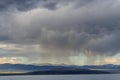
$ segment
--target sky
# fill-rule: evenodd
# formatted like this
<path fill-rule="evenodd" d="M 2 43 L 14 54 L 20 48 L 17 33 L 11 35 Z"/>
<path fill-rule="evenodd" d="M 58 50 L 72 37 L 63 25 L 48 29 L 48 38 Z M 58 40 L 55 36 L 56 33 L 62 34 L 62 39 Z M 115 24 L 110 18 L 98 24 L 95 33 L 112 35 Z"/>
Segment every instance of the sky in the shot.
<path fill-rule="evenodd" d="M 78 65 L 91 65 L 114 64 L 120 64 L 120 0 L 0 0 L 0 64 L 8 63 L 15 64 L 57 64 Z"/>

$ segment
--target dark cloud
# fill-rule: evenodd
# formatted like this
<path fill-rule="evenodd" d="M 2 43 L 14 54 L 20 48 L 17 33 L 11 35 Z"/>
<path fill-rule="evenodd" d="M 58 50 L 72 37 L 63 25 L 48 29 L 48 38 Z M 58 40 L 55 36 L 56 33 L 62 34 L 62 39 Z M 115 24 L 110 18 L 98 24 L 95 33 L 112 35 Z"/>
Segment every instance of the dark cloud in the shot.
<path fill-rule="evenodd" d="M 17 9 L 22 11 L 27 10 L 29 10 L 35 7 L 37 5 L 35 5 L 38 0 L 28 0 L 30 1 L 26 0 L 0 0 L 0 10 L 9 10 L 9 8 L 17 8 Z"/>
<path fill-rule="evenodd" d="M 39 44 L 42 48 L 42 50 L 46 52 L 44 53 L 40 53 L 42 56 L 53 59 L 53 60 L 57 58 L 59 62 L 60 61 L 67 60 L 69 59 L 67 57 L 79 55 L 81 53 L 85 53 L 85 55 L 89 55 L 91 52 L 93 56 L 100 55 L 106 55 L 110 56 L 119 53 L 120 49 L 120 42 L 119 44 L 120 36 L 119 38 L 120 30 L 120 1 L 118 0 L 106 0 L 102 1 L 98 0 L 59 0 L 38 0 L 40 1 L 34 0 L 8 0 L 1 0 L 0 2 L 1 10 L 4 9 L 4 10 L 9 8 L 7 7 L 14 7 L 18 9 L 20 11 L 16 12 L 11 12 L 1 15 L 5 15 L 4 19 L 4 23 L 6 20 L 6 24 L 1 26 L 4 26 L 8 32 L 8 37 L 10 38 L 9 42 L 11 43 L 24 44 Z M 4 35 L 0 35 L 2 40 L 3 38 L 4 40 Z M 0 28 L 1 32 L 4 29 Z M 61 60 L 62 57 L 63 60 Z"/>
<path fill-rule="evenodd" d="M 81 51 L 85 50 L 89 48 L 92 52 L 96 54 L 96 53 L 105 54 L 110 51 L 107 45 L 110 43 L 106 43 L 101 39 L 104 38 L 109 37 L 109 36 L 118 34 L 120 34 L 115 32 L 117 31 L 118 33 L 120 29 L 119 24 L 120 19 L 119 12 L 119 4 L 115 1 L 112 0 L 108 1 L 106 0 L 101 2 L 92 0 L 93 1 L 84 0 L 86 1 L 80 0 L 79 2 L 78 0 L 74 1 L 68 2 L 69 4 L 63 7 L 67 7 L 67 9 L 62 8 L 62 7 L 56 10 L 52 12 L 49 11 L 44 13 L 44 10 L 41 14 L 46 14 L 42 16 L 39 15 L 39 14 L 33 16 L 30 25 L 24 26 L 23 25 L 24 29 L 19 27 L 17 31 L 16 26 L 15 27 L 15 32 L 18 34 L 14 34 L 14 31 L 12 31 L 14 36 L 13 37 L 18 40 L 30 42 L 34 42 L 38 43 L 43 46 L 48 47 L 53 47 L 61 50 L 62 49 L 77 51 Z M 79 4 L 76 2 L 87 4 L 87 5 L 77 7 L 76 9 L 75 6 Z M 116 48 L 115 51 L 116 54 L 119 50 L 119 48 Z M 101 45 L 95 43 L 99 43 L 100 40 L 101 44 Z M 60 4 L 64 2 L 64 1 L 59 2 Z M 94 41 L 96 41 L 91 43 L 92 39 Z M 118 45 L 114 45 L 115 48 Z M 37 18 L 36 16 L 41 16 L 39 17 Z M 111 41 L 110 41 L 111 43 L 113 42 Z M 109 10 L 108 8 L 109 6 Z"/>
<path fill-rule="evenodd" d="M 45 8 L 50 10 L 54 10 L 58 8 L 60 7 L 58 6 L 63 6 L 64 5 L 65 6 L 70 4 L 68 3 L 75 3 L 76 8 L 78 6 L 84 6 L 88 4 L 89 2 L 89 4 L 94 2 L 96 0 L 90 0 L 92 1 L 86 0 L 73 0 L 75 1 L 71 0 L 28 0 L 30 1 L 26 0 L 0 0 L 0 10 L 5 11 L 7 10 L 16 9 L 20 11 L 26 11 L 36 8 Z"/>
<path fill-rule="evenodd" d="M 56 1 L 40 0 L 28 0 L 30 1 L 26 0 L 0 0 L 0 10 L 4 11 L 14 9 L 16 9 L 20 11 L 27 11 L 38 7 L 38 8 L 42 7 L 40 8 L 45 7 L 43 8 L 51 9 L 51 10 L 56 8 L 56 4 L 57 5 Z"/>

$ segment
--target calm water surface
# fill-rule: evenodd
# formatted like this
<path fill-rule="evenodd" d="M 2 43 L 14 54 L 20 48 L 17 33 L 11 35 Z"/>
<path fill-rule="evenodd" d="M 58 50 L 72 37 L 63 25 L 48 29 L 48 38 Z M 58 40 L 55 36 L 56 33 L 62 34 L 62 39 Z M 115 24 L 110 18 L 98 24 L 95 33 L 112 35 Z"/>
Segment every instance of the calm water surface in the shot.
<path fill-rule="evenodd" d="M 31 76 L 0 76 L 0 80 L 120 80 L 120 74 L 108 74 L 106 75 L 45 75 Z"/>

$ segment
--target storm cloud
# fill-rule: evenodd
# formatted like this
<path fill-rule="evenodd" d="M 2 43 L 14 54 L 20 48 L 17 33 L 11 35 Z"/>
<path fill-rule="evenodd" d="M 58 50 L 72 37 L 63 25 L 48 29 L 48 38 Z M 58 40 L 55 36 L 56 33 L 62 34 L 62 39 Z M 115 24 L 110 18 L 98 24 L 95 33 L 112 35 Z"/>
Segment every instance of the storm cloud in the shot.
<path fill-rule="evenodd" d="M 68 57 L 80 55 L 78 54 L 84 54 L 88 56 L 92 55 L 93 56 L 98 56 L 96 55 L 103 56 L 112 56 L 118 54 L 120 51 L 120 36 L 119 38 L 120 30 L 120 1 L 118 0 L 65 0 L 1 0 L 0 3 L 0 11 L 2 11 L 0 14 L 1 19 L 0 20 L 0 41 L 10 43 L 18 44 L 23 45 L 21 44 L 32 45 L 39 44 L 41 49 L 44 53 L 39 53 L 40 56 L 43 56 L 43 58 L 50 58 L 53 60 L 64 62 L 63 60 L 69 61 Z"/>

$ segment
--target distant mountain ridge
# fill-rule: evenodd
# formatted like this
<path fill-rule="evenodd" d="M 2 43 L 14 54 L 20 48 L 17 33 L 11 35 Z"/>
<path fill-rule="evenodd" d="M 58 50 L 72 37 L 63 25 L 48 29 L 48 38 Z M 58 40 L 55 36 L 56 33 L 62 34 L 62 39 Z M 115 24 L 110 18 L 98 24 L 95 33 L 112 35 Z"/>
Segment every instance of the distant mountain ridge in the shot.
<path fill-rule="evenodd" d="M 0 64 L 0 71 L 24 71 L 28 72 L 35 71 L 41 71 L 56 70 L 72 70 L 87 69 L 99 69 L 97 70 L 103 69 L 107 69 L 120 70 L 120 65 L 107 64 L 105 65 L 87 65 L 83 66 L 71 65 L 39 65 L 25 64 Z"/>

